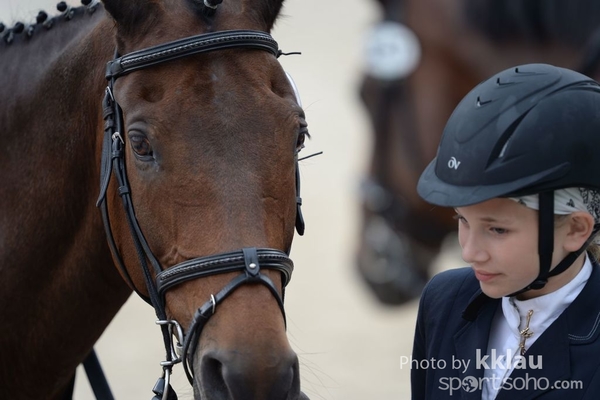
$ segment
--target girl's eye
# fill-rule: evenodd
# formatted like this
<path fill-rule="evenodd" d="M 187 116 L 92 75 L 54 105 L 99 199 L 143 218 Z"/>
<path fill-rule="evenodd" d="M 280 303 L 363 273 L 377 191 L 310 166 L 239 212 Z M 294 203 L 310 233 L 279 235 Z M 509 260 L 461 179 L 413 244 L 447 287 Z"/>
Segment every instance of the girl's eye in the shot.
<path fill-rule="evenodd" d="M 153 154 L 152 148 L 147 137 L 144 135 L 135 134 L 137 135 L 130 135 L 129 137 L 132 149 L 139 158 L 143 160 L 146 158 L 152 158 Z"/>
<path fill-rule="evenodd" d="M 505 234 L 509 231 L 508 230 L 503 228 L 490 228 L 493 232 L 500 235 Z"/>
<path fill-rule="evenodd" d="M 458 214 L 457 214 L 453 216 L 453 219 L 457 220 L 459 223 L 466 224 L 467 222 L 467 221 L 462 215 Z"/>

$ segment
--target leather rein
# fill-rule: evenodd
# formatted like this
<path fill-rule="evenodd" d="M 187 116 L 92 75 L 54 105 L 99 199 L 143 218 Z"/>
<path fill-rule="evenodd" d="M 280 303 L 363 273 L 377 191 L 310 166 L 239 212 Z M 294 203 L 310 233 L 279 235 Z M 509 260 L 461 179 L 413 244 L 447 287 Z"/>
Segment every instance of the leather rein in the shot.
<path fill-rule="evenodd" d="M 167 359 L 160 363 L 164 369 L 153 390 L 156 396 L 152 400 L 177 399 L 176 395 L 170 384 L 171 368 L 181 361 L 188 380 L 193 384 L 192 358 L 204 325 L 216 311 L 216 307 L 237 288 L 244 284 L 257 283 L 265 285 L 276 299 L 285 321 L 284 301 L 284 288 L 280 297 L 276 287 L 266 274 L 261 273 L 261 269 L 271 269 L 281 272 L 283 289 L 291 278 L 293 263 L 288 254 L 279 250 L 264 248 L 244 248 L 233 252 L 201 257 L 163 268 L 152 252 L 136 218 L 126 169 L 124 147 L 124 125 L 121 108 L 115 99 L 113 90 L 116 79 L 131 72 L 195 54 L 232 48 L 249 48 L 266 51 L 278 57 L 282 54 L 276 41 L 266 32 L 248 30 L 230 30 L 193 36 L 137 51 L 115 58 L 107 64 L 106 75 L 108 82 L 103 101 L 104 136 L 101 160 L 100 192 L 97 203 L 101 210 L 109 247 L 123 276 L 129 285 L 137 294 L 154 307 L 163 336 Z M 178 322 L 167 317 L 165 307 L 165 293 L 170 289 L 184 282 L 212 275 L 240 271 L 240 273 L 218 292 L 210 297 L 196 312 L 185 334 Z M 149 295 L 145 296 L 134 285 L 115 243 L 110 224 L 106 194 L 109 183 L 113 174 L 117 181 L 120 196 Z M 302 218 L 298 164 L 296 157 L 296 229 L 301 236 L 304 231 L 304 222 Z"/>

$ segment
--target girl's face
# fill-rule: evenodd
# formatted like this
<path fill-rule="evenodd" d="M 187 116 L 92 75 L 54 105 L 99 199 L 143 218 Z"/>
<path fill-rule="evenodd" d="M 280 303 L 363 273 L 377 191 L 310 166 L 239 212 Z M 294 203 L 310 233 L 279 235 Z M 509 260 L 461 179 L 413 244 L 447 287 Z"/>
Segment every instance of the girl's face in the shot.
<path fill-rule="evenodd" d="M 462 259 L 471 265 L 484 293 L 493 298 L 500 298 L 524 288 L 535 280 L 539 273 L 538 238 L 538 212 L 507 198 L 497 198 L 485 202 L 456 209 L 459 229 L 459 242 L 462 249 Z M 549 279 L 548 283 L 542 290 L 531 290 L 518 297 L 522 299 L 536 297 L 556 290 L 571 280 L 581 268 L 583 258 L 580 256 L 575 265 L 558 275 Z M 571 251 L 569 237 L 570 226 L 568 222 L 555 224 L 553 261 L 552 268 L 556 265 Z"/>

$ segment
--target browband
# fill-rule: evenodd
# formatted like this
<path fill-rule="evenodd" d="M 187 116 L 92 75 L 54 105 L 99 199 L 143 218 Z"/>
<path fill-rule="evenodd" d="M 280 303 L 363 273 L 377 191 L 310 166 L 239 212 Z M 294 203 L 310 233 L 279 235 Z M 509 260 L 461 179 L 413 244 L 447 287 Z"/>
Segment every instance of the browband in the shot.
<path fill-rule="evenodd" d="M 268 34 L 264 32 L 251 30 L 231 30 L 197 35 L 132 52 L 108 62 L 106 69 L 106 79 L 115 78 L 146 67 L 195 54 L 230 48 L 248 47 L 267 51 L 277 57 L 281 54 L 277 42 Z"/>

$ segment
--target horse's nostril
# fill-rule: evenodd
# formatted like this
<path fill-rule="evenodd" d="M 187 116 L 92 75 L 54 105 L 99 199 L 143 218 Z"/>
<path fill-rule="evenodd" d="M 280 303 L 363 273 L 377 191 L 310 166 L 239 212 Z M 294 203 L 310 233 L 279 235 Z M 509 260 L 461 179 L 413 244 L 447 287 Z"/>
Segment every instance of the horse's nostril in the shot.
<path fill-rule="evenodd" d="M 223 376 L 223 364 L 218 360 L 210 356 L 202 357 L 202 366 L 201 368 L 202 374 L 201 378 L 203 387 L 210 387 L 210 391 L 216 399 L 224 399 L 228 398 L 228 389 Z"/>
<path fill-rule="evenodd" d="M 210 399 L 274 400 L 291 399 L 297 399 L 299 395 L 299 380 L 297 356 L 292 352 L 282 355 L 275 355 L 268 357 L 262 355 L 243 354 L 236 351 L 220 351 L 216 352 L 206 352 L 201 356 L 200 367 L 200 380 L 195 383 L 203 393 L 210 393 Z"/>

